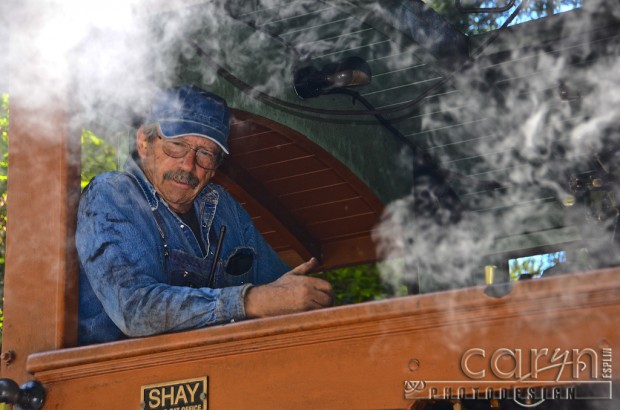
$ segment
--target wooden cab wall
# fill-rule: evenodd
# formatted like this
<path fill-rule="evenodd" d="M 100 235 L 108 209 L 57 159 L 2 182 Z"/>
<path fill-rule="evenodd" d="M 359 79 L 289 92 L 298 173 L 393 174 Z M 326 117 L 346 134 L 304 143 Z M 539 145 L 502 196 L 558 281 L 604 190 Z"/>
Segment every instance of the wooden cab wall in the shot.
<path fill-rule="evenodd" d="M 593 382 L 609 390 L 619 374 L 607 355 L 620 347 L 620 335 L 614 319 L 620 314 L 620 281 L 616 267 L 487 287 L 478 282 L 469 287 L 280 317 L 229 324 L 206 329 L 75 348 L 77 262 L 72 244 L 79 187 L 79 128 L 75 122 L 74 83 L 45 69 L 48 59 L 29 39 L 39 37 L 38 27 L 45 24 L 34 1 L 15 3 L 15 20 L 11 32 L 11 126 L 8 242 L 7 246 L 5 316 L 2 351 L 2 376 L 20 382 L 39 379 L 47 390 L 46 408 L 128 408 L 163 405 L 163 396 L 170 397 L 169 407 L 186 404 L 183 400 L 201 387 L 203 408 L 406 408 L 444 386 L 472 389 L 554 386 Z M 409 197 L 415 175 L 397 161 L 416 144 L 435 154 L 445 169 L 468 177 L 449 180 L 472 215 L 507 207 L 532 206 L 523 202 L 504 203 L 508 197 L 468 190 L 489 175 L 503 176 L 499 162 L 484 162 L 498 166 L 482 171 L 475 166 L 480 156 L 466 157 L 472 139 L 451 139 L 479 131 L 472 124 L 487 120 L 492 126 L 504 119 L 460 117 L 447 128 L 444 122 L 430 121 L 449 114 L 412 112 L 398 122 L 405 143 L 361 113 L 348 120 L 302 115 L 255 102 L 220 77 L 214 83 L 197 65 L 203 60 L 195 49 L 183 58 L 176 82 L 208 84 L 230 101 L 235 117 L 231 144 L 237 150 L 224 165 L 218 180 L 243 202 L 282 257 L 293 263 L 314 254 L 321 257 L 326 268 L 378 260 L 372 232 L 386 205 Z M 528 218 L 527 227 L 518 231 L 518 240 L 506 232 L 479 254 L 497 254 L 577 241 L 574 235 L 561 236 L 566 228 L 553 218 Z M 366 91 L 378 108 L 417 93 L 424 82 L 396 76 L 393 83 L 380 78 Z M 414 42 L 374 16 L 361 17 L 360 7 L 330 1 L 404 49 Z M 599 60 L 616 60 L 617 20 L 608 22 L 583 44 L 611 44 Z M 403 70 L 431 81 L 438 60 L 420 49 L 421 57 Z M 521 68 L 518 60 L 502 59 L 510 44 L 487 49 L 487 74 L 499 63 Z M 305 107 L 359 109 L 347 97 L 325 96 L 325 100 L 304 102 Z M 550 40 L 530 54 L 540 56 L 570 48 L 581 37 L 573 36 L 570 44 Z M 387 42 L 361 46 L 368 53 L 387 53 Z M 519 75 L 490 82 L 499 89 L 519 82 Z M 439 106 L 459 89 L 444 89 L 432 100 Z M 571 358 L 564 368 L 557 367 L 552 352 Z M 530 229 L 538 224 L 543 235 L 538 243 Z M 579 361 L 582 353 L 593 360 L 584 367 Z M 546 74 L 535 70 L 527 74 L 541 79 Z M 423 271 L 429 275 L 442 275 L 448 271 Z M 36 86 L 53 80 L 54 88 Z M 453 147 L 466 146 L 451 158 Z M 397 94 L 398 84 L 410 91 Z M 523 167 L 535 171 L 535 161 Z M 429 120 L 436 128 L 422 128 Z M 315 63 L 327 61 L 324 56 L 315 58 Z"/>

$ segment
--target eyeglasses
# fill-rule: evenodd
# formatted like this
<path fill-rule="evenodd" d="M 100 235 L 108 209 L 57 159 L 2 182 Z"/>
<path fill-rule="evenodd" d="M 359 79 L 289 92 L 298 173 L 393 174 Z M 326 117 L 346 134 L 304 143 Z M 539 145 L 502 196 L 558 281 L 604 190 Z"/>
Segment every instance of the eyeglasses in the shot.
<path fill-rule="evenodd" d="M 214 169 L 217 162 L 217 154 L 200 147 L 198 148 L 194 147 L 183 141 L 172 139 L 168 139 L 158 136 L 159 139 L 162 140 L 162 146 L 164 153 L 173 158 L 183 158 L 191 150 L 196 151 L 196 162 L 198 166 L 207 169 Z"/>

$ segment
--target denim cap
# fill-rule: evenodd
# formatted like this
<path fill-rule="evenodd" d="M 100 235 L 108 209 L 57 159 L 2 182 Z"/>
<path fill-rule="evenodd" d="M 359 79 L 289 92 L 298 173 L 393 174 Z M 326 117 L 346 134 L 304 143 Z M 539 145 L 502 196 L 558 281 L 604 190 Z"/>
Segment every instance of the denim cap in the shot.
<path fill-rule="evenodd" d="M 161 91 L 154 99 L 149 116 L 147 117 L 146 124 L 158 123 L 161 133 L 164 137 L 171 138 L 193 135 L 206 138 L 218 144 L 225 153 L 229 154 L 228 139 L 230 124 L 230 113 L 225 100 L 214 94 L 192 85 L 185 85 Z"/>

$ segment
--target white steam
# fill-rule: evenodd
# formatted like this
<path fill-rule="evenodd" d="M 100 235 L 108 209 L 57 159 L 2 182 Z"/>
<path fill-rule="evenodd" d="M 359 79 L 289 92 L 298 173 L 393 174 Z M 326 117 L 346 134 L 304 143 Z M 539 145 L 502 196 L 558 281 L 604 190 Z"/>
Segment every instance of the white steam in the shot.
<path fill-rule="evenodd" d="M 465 182 L 447 179 L 472 211 L 448 226 L 436 223 L 437 218 L 421 218 L 414 214 L 415 200 L 413 195 L 388 204 L 385 220 L 378 228 L 379 251 L 388 260 L 398 260 L 396 269 L 385 268 L 386 277 L 397 283 L 417 282 L 428 290 L 465 286 L 477 281 L 473 275 L 481 270 L 481 255 L 499 250 L 498 242 L 512 235 L 523 222 L 539 219 L 545 225 L 544 209 L 557 213 L 558 201 L 570 194 L 567 182 L 573 167 L 605 147 L 604 130 L 615 123 L 620 71 L 614 51 L 594 64 L 575 67 L 570 58 L 586 59 L 590 46 L 578 42 L 561 52 L 513 54 L 498 65 L 485 59 L 455 76 L 450 86 L 459 91 L 448 93 L 434 104 L 422 104 L 421 130 L 410 137 L 453 174 L 466 174 Z M 362 14 L 350 18 L 327 40 L 316 37 L 321 21 L 312 19 L 318 9 L 323 17 L 343 13 L 338 7 L 313 1 L 185 2 L 186 7 L 172 9 L 163 2 L 128 0 L 87 1 L 69 0 L 40 2 L 14 11 L 11 23 L 18 34 L 11 39 L 11 55 L 19 61 L 22 49 L 36 50 L 36 58 L 26 54 L 23 65 L 33 64 L 23 75 L 44 71 L 45 79 L 19 78 L 22 73 L 13 62 L 13 81 L 31 85 L 32 106 L 44 90 L 52 90 L 71 77 L 73 82 L 64 85 L 71 101 L 79 107 L 75 122 L 119 122 L 127 124 L 143 111 L 154 90 L 178 80 L 180 58 L 197 63 L 196 46 L 237 77 L 272 96 L 291 97 L 291 69 L 307 57 L 326 60 L 343 45 L 352 50 L 366 41 Z M 423 63 L 414 50 L 386 49 L 387 54 L 398 55 L 389 62 L 380 55 L 372 63 L 386 63 L 388 72 Z M 588 31 L 589 18 L 579 18 L 567 23 L 563 37 L 574 40 Z M 203 86 L 218 80 L 216 69 L 205 60 L 201 66 L 192 68 Z M 369 16 L 389 16 L 394 12 L 385 9 L 383 2 L 361 2 Z M 492 69 L 499 73 L 491 91 L 478 87 L 487 81 L 482 76 Z M 274 37 L 266 33 L 297 17 L 300 22 Z M 511 48 L 524 51 L 531 38 L 510 37 Z M 568 86 L 569 99 L 561 100 L 558 88 L 563 82 Z M 412 160 L 405 153 L 397 160 L 402 167 L 411 167 Z M 485 181 L 498 181 L 500 188 L 478 188 Z M 298 47 L 292 51 L 285 43 L 294 42 Z M 448 128 L 448 124 L 464 124 L 459 128 Z M 253 21 L 258 31 L 243 22 Z M 557 158 L 558 146 L 564 153 Z"/>
<path fill-rule="evenodd" d="M 443 167 L 463 177 L 449 178 L 450 183 L 466 202 L 468 210 L 458 222 L 448 224 L 423 216 L 417 216 L 414 211 L 416 198 L 414 194 L 388 205 L 384 220 L 377 230 L 378 250 L 388 260 L 383 267 L 384 276 L 397 284 L 418 285 L 422 292 L 427 292 L 484 283 L 484 255 L 517 249 L 506 244 L 523 233 L 522 249 L 559 242 L 553 229 L 561 225 L 551 220 L 565 218 L 563 222 L 569 225 L 585 223 L 585 211 L 576 206 L 577 221 L 560 204 L 570 195 L 569 176 L 586 170 L 596 153 L 618 147 L 617 124 L 620 75 L 618 49 L 592 50 L 598 42 L 589 43 L 590 20 L 582 17 L 564 26 L 564 36 L 554 43 L 551 51 L 536 51 L 529 46 L 538 40 L 528 32 L 518 31 L 509 35 L 507 48 L 515 50 L 498 65 L 483 57 L 469 69 L 457 74 L 451 83 L 458 92 L 438 97 L 438 103 L 421 106 L 425 113 L 420 134 L 426 139 L 417 138 L 415 142 L 424 145 Z M 601 267 L 616 262 L 612 251 L 596 255 Z M 499 182 L 498 188 L 475 188 L 486 180 Z M 609 234 L 611 220 L 596 231 L 603 237 Z M 492 71 L 497 78 L 487 90 L 485 75 Z M 539 229 L 538 239 L 528 245 L 524 238 Z M 424 190 L 423 184 L 412 189 Z M 447 116 L 435 115 L 441 111 Z"/>

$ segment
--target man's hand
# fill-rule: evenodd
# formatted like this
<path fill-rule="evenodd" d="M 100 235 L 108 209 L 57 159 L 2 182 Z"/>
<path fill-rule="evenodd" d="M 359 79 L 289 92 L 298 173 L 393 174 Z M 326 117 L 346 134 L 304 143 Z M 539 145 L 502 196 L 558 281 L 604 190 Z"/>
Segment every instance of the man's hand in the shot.
<path fill-rule="evenodd" d="M 332 287 L 330 283 L 322 279 L 306 276 L 311 271 L 318 266 L 318 262 L 314 257 L 308 261 L 301 264 L 285 274 L 275 281 L 265 285 L 250 288 L 245 297 L 245 309 L 247 318 L 263 317 L 311 310 L 331 306 L 332 302 Z"/>

